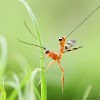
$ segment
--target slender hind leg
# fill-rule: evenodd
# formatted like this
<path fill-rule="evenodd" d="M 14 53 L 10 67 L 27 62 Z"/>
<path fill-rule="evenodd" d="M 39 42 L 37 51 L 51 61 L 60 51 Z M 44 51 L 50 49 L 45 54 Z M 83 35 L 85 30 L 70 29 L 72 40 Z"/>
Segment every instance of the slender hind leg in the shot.
<path fill-rule="evenodd" d="M 62 74 L 62 93 L 64 93 L 64 70 L 62 66 L 60 65 L 60 61 L 58 59 L 58 63 L 63 73 Z"/>
<path fill-rule="evenodd" d="M 55 59 L 52 63 L 51 61 L 46 68 L 46 70 L 54 63 L 57 61 Z"/>

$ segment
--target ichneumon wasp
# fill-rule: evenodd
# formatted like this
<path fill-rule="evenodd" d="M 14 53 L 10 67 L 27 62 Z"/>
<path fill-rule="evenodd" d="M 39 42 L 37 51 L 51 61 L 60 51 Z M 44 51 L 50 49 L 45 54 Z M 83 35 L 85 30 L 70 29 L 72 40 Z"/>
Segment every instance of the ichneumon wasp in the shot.
<path fill-rule="evenodd" d="M 45 69 L 47 70 L 51 65 L 57 61 L 63 73 L 62 74 L 62 94 L 64 91 L 64 70 L 60 63 L 60 60 L 65 52 L 67 52 L 79 49 L 80 48 L 82 48 L 82 46 L 76 48 L 68 49 L 70 48 L 76 44 L 76 40 L 67 41 L 69 42 L 65 43 L 65 42 L 68 37 L 68 35 L 69 37 L 71 33 L 72 33 L 81 25 L 96 11 L 100 8 L 100 6 L 98 7 L 84 19 L 77 27 L 73 29 L 74 30 L 70 32 L 67 36 L 63 36 L 60 38 L 59 39 L 59 43 L 61 46 L 60 50 L 56 51 L 57 52 L 50 51 L 43 46 L 43 47 L 38 45 L 25 42 L 21 40 L 19 40 L 20 42 L 30 45 L 36 46 L 44 49 L 45 51 L 46 56 L 43 58 L 47 57 L 51 58 L 55 61 L 49 63 L 47 67 Z M 28 29 L 32 36 L 33 36 L 37 39 L 30 30 L 26 24 L 26 23 L 25 21 L 25 25 L 27 29 Z"/>

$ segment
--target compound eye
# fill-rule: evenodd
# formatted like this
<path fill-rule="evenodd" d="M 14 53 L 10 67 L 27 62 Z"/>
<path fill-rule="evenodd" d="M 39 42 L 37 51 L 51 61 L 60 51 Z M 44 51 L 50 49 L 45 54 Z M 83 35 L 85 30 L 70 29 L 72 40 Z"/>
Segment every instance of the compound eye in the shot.
<path fill-rule="evenodd" d="M 46 50 L 46 53 L 50 52 L 48 51 L 50 50 Z"/>
<path fill-rule="evenodd" d="M 59 41 L 62 41 L 61 37 L 60 39 L 59 37 Z"/>
<path fill-rule="evenodd" d="M 61 38 L 64 39 L 64 37 Z"/>

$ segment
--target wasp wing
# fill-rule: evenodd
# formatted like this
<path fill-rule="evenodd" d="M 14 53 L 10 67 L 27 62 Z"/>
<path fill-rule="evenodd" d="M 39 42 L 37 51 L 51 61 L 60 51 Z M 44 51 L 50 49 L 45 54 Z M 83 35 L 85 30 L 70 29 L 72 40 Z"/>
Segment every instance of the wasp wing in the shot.
<path fill-rule="evenodd" d="M 66 50 L 70 48 L 76 44 L 76 40 L 72 40 L 68 41 L 65 45 L 65 50 Z"/>
<path fill-rule="evenodd" d="M 70 48 L 76 44 L 76 40 L 72 40 L 68 41 L 65 45 L 65 50 L 66 50 Z M 55 53 L 59 54 L 61 51 L 62 50 L 59 50 L 55 52 Z"/>

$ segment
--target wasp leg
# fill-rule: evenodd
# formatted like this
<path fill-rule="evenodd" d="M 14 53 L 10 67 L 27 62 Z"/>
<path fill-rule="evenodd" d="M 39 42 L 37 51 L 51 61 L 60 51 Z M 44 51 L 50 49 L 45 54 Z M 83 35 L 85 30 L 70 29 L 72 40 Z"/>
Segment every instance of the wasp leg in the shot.
<path fill-rule="evenodd" d="M 52 63 L 51 61 L 46 68 L 46 70 L 54 63 L 57 61 L 55 59 Z"/>
<path fill-rule="evenodd" d="M 41 69 L 47 69 L 45 68 L 41 67 L 43 68 Z"/>
<path fill-rule="evenodd" d="M 84 46 L 80 46 L 80 47 L 70 49 L 60 52 L 63 53 L 71 51 L 76 50 L 83 47 Z"/>
<path fill-rule="evenodd" d="M 62 93 L 64 93 L 64 70 L 62 66 L 60 65 L 60 61 L 58 59 L 58 63 L 63 73 L 62 76 Z"/>
<path fill-rule="evenodd" d="M 40 80 L 37 85 L 38 87 L 41 82 L 41 80 Z"/>
<path fill-rule="evenodd" d="M 41 58 L 39 59 L 42 59 L 47 57 L 49 56 L 45 56 Z"/>
<path fill-rule="evenodd" d="M 52 64 L 56 62 L 56 60 L 54 60 L 54 61 L 49 63 L 47 67 L 45 68 L 42 67 L 42 68 L 47 70 Z M 41 79 L 37 85 L 37 86 L 41 83 Z"/>

